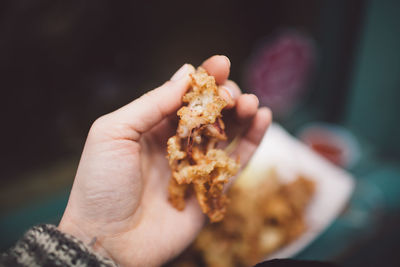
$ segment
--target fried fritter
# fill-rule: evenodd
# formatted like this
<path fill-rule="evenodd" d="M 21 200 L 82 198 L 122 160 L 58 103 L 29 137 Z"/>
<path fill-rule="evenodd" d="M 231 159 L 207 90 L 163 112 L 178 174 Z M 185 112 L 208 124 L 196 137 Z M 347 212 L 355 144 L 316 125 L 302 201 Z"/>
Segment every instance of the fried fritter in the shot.
<path fill-rule="evenodd" d="M 299 175 L 296 180 L 288 184 L 282 184 L 279 180 L 275 171 L 271 170 L 266 180 L 250 187 L 246 187 L 237 183 L 229 190 L 230 203 L 224 220 L 218 223 L 207 225 L 200 233 L 192 246 L 168 266 L 184 266 L 189 263 L 193 266 L 225 267 L 232 266 L 240 267 L 254 265 L 278 249 L 299 237 L 307 228 L 304 216 L 306 208 L 314 194 L 315 188 L 314 182 Z"/>
<path fill-rule="evenodd" d="M 265 193 L 270 190 L 261 184 L 249 192 L 247 188 L 243 189 L 234 185 L 229 194 L 231 201 L 224 221 L 214 225 L 207 226 L 199 235 L 194 245 L 194 249 L 201 252 L 203 256 L 207 266 L 252 266 L 261 260 L 267 255 L 273 252 L 297 238 L 306 230 L 306 224 L 304 218 L 305 209 L 314 193 L 315 186 L 312 181 L 300 176 L 294 181 L 288 184 L 281 184 L 278 180 L 275 173 L 271 172 L 271 179 L 275 179 L 278 186 L 273 192 Z M 223 260 L 219 255 L 224 255 Z"/>
<path fill-rule="evenodd" d="M 208 75 L 205 69 L 199 67 L 195 73 L 191 75 L 191 87 L 188 92 L 184 95 L 182 100 L 186 105 L 178 110 L 179 123 L 176 135 L 169 138 L 167 145 L 168 159 L 172 172 L 172 176 L 169 187 L 169 200 L 176 209 L 183 210 L 185 205 L 185 198 L 188 191 L 193 190 L 195 193 L 203 213 L 207 214 L 211 222 L 216 222 L 222 220 L 226 211 L 227 198 L 223 193 L 223 186 L 227 183 L 229 178 L 235 175 L 239 169 L 239 161 L 231 159 L 223 150 L 215 148 L 219 141 L 225 141 L 227 138 L 225 132 L 225 126 L 222 120 L 221 110 L 228 104 L 225 100 L 218 95 L 218 89 L 214 77 Z"/>

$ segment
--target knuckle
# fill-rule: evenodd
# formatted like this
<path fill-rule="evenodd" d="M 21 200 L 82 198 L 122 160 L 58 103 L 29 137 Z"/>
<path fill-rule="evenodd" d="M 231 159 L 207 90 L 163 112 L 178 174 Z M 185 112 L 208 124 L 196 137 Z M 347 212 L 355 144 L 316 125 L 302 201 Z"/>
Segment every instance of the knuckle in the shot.
<path fill-rule="evenodd" d="M 147 101 L 152 98 L 152 91 L 149 91 L 147 92 L 141 96 L 141 100 L 143 101 Z"/>
<path fill-rule="evenodd" d="M 95 120 L 92 124 L 89 132 L 92 134 L 93 134 L 104 131 L 106 128 L 107 130 L 107 119 L 106 115 L 103 115 Z"/>
<path fill-rule="evenodd" d="M 165 82 L 159 87 L 169 87 L 173 85 L 175 83 L 173 81 L 169 80 Z"/>

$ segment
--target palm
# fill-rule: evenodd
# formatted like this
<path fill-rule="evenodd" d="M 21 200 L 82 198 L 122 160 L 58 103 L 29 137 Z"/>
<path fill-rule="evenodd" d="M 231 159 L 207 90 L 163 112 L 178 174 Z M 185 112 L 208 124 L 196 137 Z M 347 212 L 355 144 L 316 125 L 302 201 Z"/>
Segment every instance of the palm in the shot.
<path fill-rule="evenodd" d="M 124 219 L 122 225 L 120 219 L 128 212 L 117 208 L 114 215 L 115 222 L 106 222 L 109 228 L 114 223 L 118 224 L 118 228 L 111 232 L 102 245 L 110 254 L 115 255 L 117 251 L 120 257 L 116 260 L 122 265 L 128 265 L 134 260 L 138 262 L 146 262 L 146 265 L 157 265 L 183 250 L 185 246 L 189 244 L 203 224 L 204 218 L 199 207 L 194 199 L 188 201 L 186 209 L 182 212 L 176 210 L 167 202 L 167 188 L 170 177 L 170 170 L 166 157 L 166 141 L 174 132 L 166 120 L 142 136 L 140 143 L 140 154 L 133 153 L 124 156 L 134 164 L 140 163 L 142 173 L 138 176 L 128 171 L 133 165 L 124 170 L 126 180 L 139 179 L 143 186 L 143 195 L 134 194 L 127 189 L 121 197 L 127 201 L 126 206 L 130 203 L 138 203 L 130 217 Z M 148 256 L 155 244 L 157 244 L 157 262 L 148 262 Z M 134 151 L 137 144 L 128 142 L 127 146 L 132 146 L 128 150 Z M 118 244 L 125 244 L 122 249 Z M 110 207 L 116 205 L 110 203 Z M 98 218 L 99 221 L 106 218 Z M 146 256 L 140 259 L 141 255 Z"/>

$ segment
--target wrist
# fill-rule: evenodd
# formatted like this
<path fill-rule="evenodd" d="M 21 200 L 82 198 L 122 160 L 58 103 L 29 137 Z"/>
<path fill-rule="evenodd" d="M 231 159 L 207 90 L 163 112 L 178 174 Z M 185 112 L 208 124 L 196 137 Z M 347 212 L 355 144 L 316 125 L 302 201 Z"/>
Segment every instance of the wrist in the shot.
<path fill-rule="evenodd" d="M 68 234 L 78 239 L 82 242 L 88 247 L 94 251 L 105 257 L 112 259 L 111 255 L 104 249 L 100 242 L 102 238 L 101 238 L 95 234 L 88 233 L 88 232 L 84 230 L 86 228 L 81 225 L 82 224 L 77 224 L 72 221 L 68 219 L 62 218 L 58 226 L 58 230 L 66 234 Z"/>

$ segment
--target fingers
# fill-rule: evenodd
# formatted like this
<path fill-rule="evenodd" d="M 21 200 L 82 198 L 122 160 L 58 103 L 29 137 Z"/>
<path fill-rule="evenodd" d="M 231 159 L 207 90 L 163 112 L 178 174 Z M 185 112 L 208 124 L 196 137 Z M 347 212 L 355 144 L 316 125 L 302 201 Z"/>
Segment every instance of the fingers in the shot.
<path fill-rule="evenodd" d="M 237 145 L 235 153 L 233 153 L 233 156 L 240 157 L 240 161 L 243 167 L 245 166 L 255 151 L 257 147 L 261 141 L 264 135 L 272 120 L 272 114 L 270 110 L 266 107 L 262 107 L 256 111 L 255 115 L 250 120 L 249 126 L 240 140 Z M 233 184 L 234 180 L 230 180 L 224 190 L 226 191 L 229 187 Z"/>
<path fill-rule="evenodd" d="M 269 108 L 265 108 L 258 109 L 259 102 L 257 97 L 252 94 L 241 94 L 238 98 L 234 109 L 227 110 L 224 114 L 224 120 L 226 124 L 228 129 L 227 133 L 230 138 L 234 138 L 238 136 L 244 137 L 249 131 L 253 127 L 252 125 L 255 119 L 259 122 L 259 118 L 256 116 L 260 116 L 258 113 L 261 110 L 261 117 L 266 115 L 264 109 L 266 109 L 269 113 Z"/>
<path fill-rule="evenodd" d="M 234 82 L 230 80 L 227 80 L 224 84 L 220 85 L 218 89 L 219 91 L 219 95 L 226 100 L 228 104 L 226 104 L 228 105 L 224 108 L 229 109 L 233 108 L 236 104 L 237 99 L 238 99 L 241 94 L 241 91 L 238 85 Z"/>
<path fill-rule="evenodd" d="M 270 124 L 272 120 L 272 114 L 269 108 L 265 107 L 261 107 L 263 108 L 258 109 L 249 128 L 245 134 L 244 138 L 251 143 L 257 146 L 261 141 L 264 135 L 266 130 Z"/>
<path fill-rule="evenodd" d="M 217 84 L 224 84 L 227 79 L 229 75 L 230 69 L 230 60 L 225 56 L 217 55 L 211 57 L 202 63 L 202 67 L 206 69 L 209 74 L 215 77 Z"/>
<path fill-rule="evenodd" d="M 258 99 L 255 95 L 251 94 L 243 94 L 237 99 L 236 110 L 236 115 L 238 120 L 241 121 L 245 121 L 251 118 L 256 115 L 259 103 Z"/>
<path fill-rule="evenodd" d="M 216 81 L 219 85 L 219 95 L 225 99 L 228 104 L 226 107 L 228 109 L 235 107 L 236 100 L 241 94 L 240 90 L 237 84 L 232 81 L 227 80 L 230 70 L 230 60 L 225 56 L 217 55 L 211 57 L 203 62 L 202 66 L 207 70 L 210 75 L 214 76 Z"/>
<path fill-rule="evenodd" d="M 182 97 L 188 88 L 190 83 L 190 79 L 189 74 L 194 72 L 194 67 L 188 64 L 184 64 L 172 77 L 171 80 L 159 87 L 145 94 L 139 98 L 123 107 L 107 115 L 103 116 L 102 121 L 113 127 L 114 133 L 112 137 L 128 139 L 136 141 L 140 138 L 140 134 L 147 131 L 160 122 L 166 117 L 176 111 L 182 104 Z"/>

